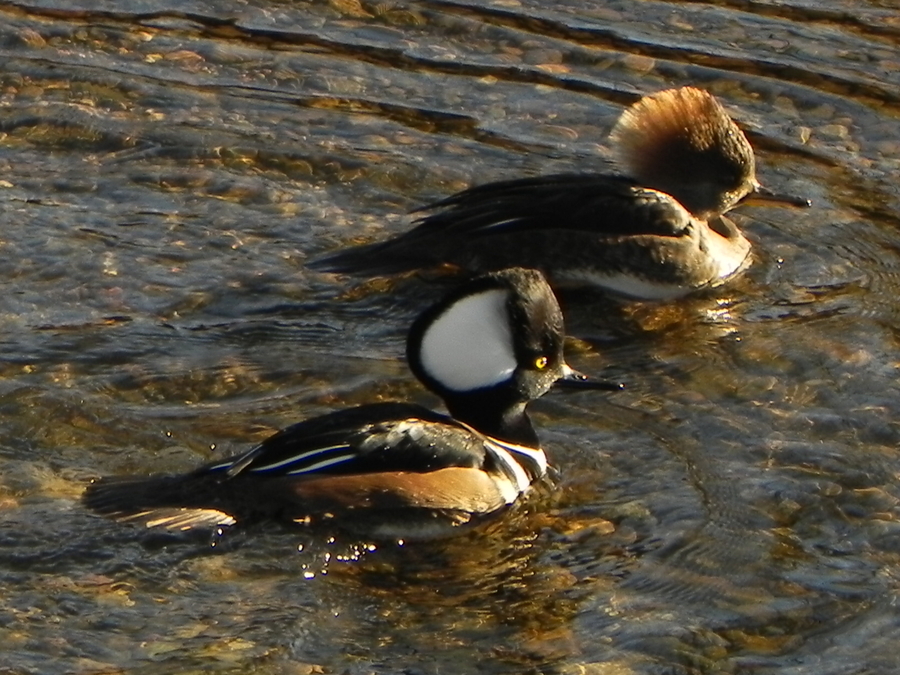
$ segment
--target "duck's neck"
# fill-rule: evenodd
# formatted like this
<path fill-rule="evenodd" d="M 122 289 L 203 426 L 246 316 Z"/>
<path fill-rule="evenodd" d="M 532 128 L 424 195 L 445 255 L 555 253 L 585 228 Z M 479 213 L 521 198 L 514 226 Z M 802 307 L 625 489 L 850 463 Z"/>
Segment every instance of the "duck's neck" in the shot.
<path fill-rule="evenodd" d="M 501 406 L 495 393 L 486 393 L 482 395 L 469 393 L 464 396 L 446 398 L 445 402 L 451 416 L 484 434 L 500 440 L 535 449 L 539 448 L 539 440 L 525 409 L 527 404 L 523 401 Z"/>

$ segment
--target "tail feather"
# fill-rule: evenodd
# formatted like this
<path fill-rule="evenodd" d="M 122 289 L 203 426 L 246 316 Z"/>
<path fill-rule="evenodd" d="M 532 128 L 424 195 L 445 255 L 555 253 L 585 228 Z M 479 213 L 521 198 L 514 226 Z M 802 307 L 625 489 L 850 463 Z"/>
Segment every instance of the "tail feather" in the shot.
<path fill-rule="evenodd" d="M 162 476 L 150 478 L 116 477 L 103 478 L 90 484 L 83 495 L 82 502 L 89 509 L 99 514 L 116 520 L 141 523 L 150 528 L 158 527 L 173 531 L 183 531 L 197 528 L 231 525 L 237 522 L 234 516 L 216 507 L 213 500 L 206 497 L 205 485 L 190 477 L 174 476 Z"/>
<path fill-rule="evenodd" d="M 396 249 L 401 247 L 392 246 L 388 248 L 387 244 L 394 244 L 394 240 L 356 246 L 312 261 L 307 264 L 308 268 L 323 272 L 346 274 L 366 274 L 376 276 L 387 276 L 402 273 L 418 268 L 423 264 L 421 260 L 412 259 Z"/>

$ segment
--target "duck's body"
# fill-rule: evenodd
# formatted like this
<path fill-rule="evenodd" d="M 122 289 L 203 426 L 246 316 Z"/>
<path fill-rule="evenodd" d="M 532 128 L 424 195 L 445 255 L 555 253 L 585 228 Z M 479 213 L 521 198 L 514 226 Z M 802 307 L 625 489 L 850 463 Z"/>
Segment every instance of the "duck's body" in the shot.
<path fill-rule="evenodd" d="M 514 503 L 546 471 L 546 459 L 524 409 L 528 402 L 546 392 L 557 380 L 575 376 L 562 359 L 562 318 L 557 302 L 539 273 L 531 270 L 508 270 L 475 280 L 423 314 L 409 331 L 408 354 L 411 368 L 421 381 L 443 398 L 452 415 L 444 415 L 410 403 L 385 403 L 356 407 L 304 421 L 284 429 L 242 455 L 215 462 L 184 475 L 101 479 L 88 487 L 83 500 L 87 507 L 103 515 L 174 530 L 219 526 L 262 520 L 325 522 L 376 538 L 430 538 L 450 534 Z"/>
<path fill-rule="evenodd" d="M 769 194 L 756 182 L 754 152 L 740 130 L 710 94 L 690 87 L 645 97 L 622 115 L 611 136 L 621 163 L 633 177 L 598 174 L 562 174 L 497 182 L 474 187 L 424 208 L 434 212 L 422 218 L 414 229 L 389 241 L 352 248 L 315 262 L 311 266 L 324 271 L 358 274 L 391 274 L 449 263 L 472 273 L 515 265 L 541 268 L 556 285 L 589 285 L 634 298 L 665 299 L 724 282 L 748 264 L 751 244 L 723 214 L 741 202 L 756 201 L 801 205 L 805 201 Z"/>
<path fill-rule="evenodd" d="M 720 283 L 748 264 L 751 244 L 730 220 L 720 216 L 710 223 L 699 221 L 667 194 L 640 186 L 630 179 L 616 176 L 564 174 L 488 184 L 462 192 L 434 205 L 441 210 L 423 220 L 417 228 L 391 241 L 351 249 L 327 261 L 330 271 L 384 275 L 449 263 L 466 270 L 488 270 L 516 264 L 543 269 L 557 286 L 596 286 L 626 297 L 660 300 L 676 297 L 695 289 Z"/>
<path fill-rule="evenodd" d="M 413 539 L 437 537 L 512 504 L 546 470 L 546 460 L 540 448 L 520 447 L 485 436 L 447 416 L 410 403 L 383 403 L 343 410 L 296 424 L 269 438 L 245 455 L 209 464 L 185 475 L 133 478 L 107 478 L 90 486 L 84 504 L 101 514 L 144 522 L 147 526 L 178 530 L 262 521 L 333 521 L 377 539 Z"/>

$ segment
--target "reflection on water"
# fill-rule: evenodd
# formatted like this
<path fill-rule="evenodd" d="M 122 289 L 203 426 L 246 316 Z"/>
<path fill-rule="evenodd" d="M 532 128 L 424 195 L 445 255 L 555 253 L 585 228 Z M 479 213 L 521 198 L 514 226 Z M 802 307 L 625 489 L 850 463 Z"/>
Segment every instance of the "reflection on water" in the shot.
<path fill-rule="evenodd" d="M 897 473 L 898 221 L 900 23 L 892 3 L 489 2 L 401 1 L 80 3 L 34 0 L 0 8 L 0 207 L 3 213 L 0 390 L 0 639 L 9 673 L 77 673 L 217 671 L 283 673 L 834 673 L 895 671 L 900 540 Z M 458 541 L 368 550 L 352 542 L 304 540 L 304 533 L 265 528 L 216 538 L 153 535 L 93 518 L 76 503 L 86 481 L 99 474 L 181 470 L 242 449 L 278 427 L 337 407 L 398 397 L 434 404 L 410 379 L 400 358 L 408 321 L 448 283 L 438 279 L 360 282 L 306 272 L 305 260 L 348 244 L 388 237 L 410 227 L 407 211 L 474 183 L 551 171 L 606 169 L 608 132 L 623 107 L 644 93 L 687 83 L 711 89 L 749 133 L 765 185 L 814 199 L 808 212 L 744 208 L 735 216 L 754 243 L 755 265 L 728 287 L 671 305 L 614 305 L 591 293 L 564 294 L 573 365 L 627 382 L 627 391 L 604 399 L 588 392 L 544 398 L 534 416 L 559 475 L 507 518 Z"/>

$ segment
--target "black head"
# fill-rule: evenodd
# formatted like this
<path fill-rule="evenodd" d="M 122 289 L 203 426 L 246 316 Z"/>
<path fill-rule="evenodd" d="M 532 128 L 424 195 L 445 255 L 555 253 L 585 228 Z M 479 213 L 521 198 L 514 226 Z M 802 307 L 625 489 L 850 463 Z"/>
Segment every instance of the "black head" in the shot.
<path fill-rule="evenodd" d="M 443 399 L 453 416 L 486 433 L 496 434 L 516 418 L 523 416 L 525 404 L 546 392 L 558 380 L 572 374 L 563 357 L 564 326 L 562 313 L 552 291 L 541 273 L 535 270 L 512 268 L 480 277 L 463 285 L 421 315 L 412 325 L 407 344 L 407 357 L 411 370 L 424 385 Z"/>

